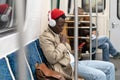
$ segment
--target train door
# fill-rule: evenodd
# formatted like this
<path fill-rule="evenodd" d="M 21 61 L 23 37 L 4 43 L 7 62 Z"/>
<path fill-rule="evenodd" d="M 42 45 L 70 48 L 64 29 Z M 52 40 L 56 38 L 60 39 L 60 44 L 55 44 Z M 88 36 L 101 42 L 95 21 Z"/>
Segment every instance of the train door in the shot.
<path fill-rule="evenodd" d="M 120 32 L 120 0 L 110 0 L 110 40 L 113 42 L 113 46 L 114 45 L 116 49 L 120 51 L 120 36 L 119 38 Z"/>

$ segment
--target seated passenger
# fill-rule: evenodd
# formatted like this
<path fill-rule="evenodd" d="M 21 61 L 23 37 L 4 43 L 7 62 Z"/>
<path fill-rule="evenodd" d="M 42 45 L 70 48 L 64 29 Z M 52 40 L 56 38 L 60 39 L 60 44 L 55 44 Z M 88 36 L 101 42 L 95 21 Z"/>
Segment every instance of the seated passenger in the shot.
<path fill-rule="evenodd" d="M 109 61 L 110 59 L 109 57 L 110 53 L 113 57 L 114 58 L 120 58 L 120 52 L 117 51 L 114 47 L 111 42 L 108 38 L 108 37 L 104 35 L 102 36 L 98 36 L 97 40 L 98 42 L 97 41 L 98 44 L 97 45 L 99 49 L 102 49 L 103 53 L 103 60 L 105 61 Z M 93 36 L 92 43 L 92 48 L 96 48 L 96 30 L 93 30 L 92 33 L 92 38 Z"/>
<path fill-rule="evenodd" d="M 110 60 L 109 56 L 111 54 L 114 58 L 120 58 L 120 52 L 119 52 L 114 48 L 114 46 L 112 45 L 111 41 L 108 39 L 108 37 L 104 35 L 104 36 L 100 36 L 98 37 L 98 45 L 97 45 L 99 49 L 102 49 L 103 52 L 103 57 L 102 57 L 104 61 L 109 61 Z M 96 29 L 95 28 L 91 30 L 93 30 L 92 33 L 93 35 L 92 35 L 92 48 L 93 48 L 93 50 L 96 48 Z M 78 14 L 81 15 L 84 13 L 84 10 L 82 8 L 78 7 Z M 85 17 L 82 20 L 90 20 L 88 17 Z M 88 34 L 89 35 L 89 30 L 87 31 L 86 32 L 88 32 L 86 34 Z M 95 26 L 95 24 L 92 24 L 93 26 Z M 80 25 L 83 25 L 83 24 L 80 24 Z M 86 25 L 88 25 L 87 23 Z M 81 19 L 81 18 L 80 19 Z M 85 24 L 84 24 L 85 25 Z M 84 32 L 85 32 L 85 31 Z"/>
<path fill-rule="evenodd" d="M 81 27 L 89 27 L 90 26 L 89 22 L 90 21 L 90 17 L 88 16 L 82 16 L 78 17 L 78 26 Z M 79 45 L 85 42 L 84 46 L 82 46 L 81 52 L 83 53 L 87 53 L 85 52 L 90 50 L 89 45 L 90 47 L 89 40 L 90 39 L 79 39 Z M 81 29 L 80 27 L 78 30 L 78 35 L 84 37 L 86 37 L 86 33 L 89 32 L 89 29 L 87 28 L 84 29 L 84 28 Z M 86 15 L 86 14 L 82 8 L 78 7 L 78 15 L 84 15 L 82 14 Z M 68 37 L 70 35 L 74 35 L 74 30 L 72 29 L 70 29 L 66 32 L 68 32 Z M 72 26 L 73 28 L 74 24 L 75 23 L 67 23 L 68 27 L 70 26 L 71 27 Z M 69 21 L 70 19 L 70 21 L 74 21 L 74 17 L 70 17 Z M 87 23 L 81 22 L 79 21 L 88 21 Z M 74 13 L 75 10 L 73 10 L 73 14 L 75 14 L 75 11 Z M 93 23 L 92 25 L 94 26 Z M 71 46 L 72 46 L 72 45 L 71 44 Z M 73 49 L 73 48 L 72 47 L 72 49 Z"/>
<path fill-rule="evenodd" d="M 72 79 L 72 75 L 74 70 L 74 58 L 72 54 L 71 53 L 71 49 L 70 45 L 66 42 L 66 37 L 65 39 L 64 35 L 60 34 L 62 31 L 64 27 L 65 19 L 65 14 L 62 10 L 58 9 L 54 9 L 50 12 L 51 16 L 51 19 L 48 20 L 54 19 L 56 23 L 55 25 L 52 21 L 53 24 L 52 25 L 50 21 L 50 25 L 49 23 L 48 26 L 47 30 L 46 30 L 41 34 L 39 40 L 40 38 L 40 44 L 44 54 L 46 58 L 51 65 L 54 70 L 59 72 L 63 74 L 65 76 L 66 80 L 70 80 Z M 114 64 L 113 64 L 109 62 L 100 61 L 94 60 L 95 61 L 89 60 L 85 60 L 81 61 L 78 61 L 78 75 L 83 77 L 86 80 L 115 80 L 115 71 Z"/>

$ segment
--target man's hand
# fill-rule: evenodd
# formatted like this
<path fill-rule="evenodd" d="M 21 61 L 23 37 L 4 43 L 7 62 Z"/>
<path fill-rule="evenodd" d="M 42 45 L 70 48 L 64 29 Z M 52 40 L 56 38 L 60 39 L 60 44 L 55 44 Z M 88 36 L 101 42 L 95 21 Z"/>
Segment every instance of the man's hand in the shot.
<path fill-rule="evenodd" d="M 64 35 L 60 34 L 59 36 L 60 38 L 60 42 L 64 44 L 66 43 L 67 39 Z"/>

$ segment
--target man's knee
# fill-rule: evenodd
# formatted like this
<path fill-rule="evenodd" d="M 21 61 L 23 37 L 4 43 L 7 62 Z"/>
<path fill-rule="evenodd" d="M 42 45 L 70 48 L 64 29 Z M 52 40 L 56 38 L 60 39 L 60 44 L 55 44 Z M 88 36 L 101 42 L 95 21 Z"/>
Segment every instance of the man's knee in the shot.
<path fill-rule="evenodd" d="M 99 46 L 100 49 L 109 49 L 109 44 L 107 43 L 102 44 L 104 45 Z"/>
<path fill-rule="evenodd" d="M 108 65 L 107 69 L 108 71 L 116 69 L 115 68 L 115 67 L 113 63 L 109 62 L 108 61 Z"/>
<path fill-rule="evenodd" d="M 96 72 L 95 72 L 88 74 L 89 75 L 84 77 L 85 79 L 86 80 L 106 80 L 106 76 L 105 73 L 99 70 Z"/>
<path fill-rule="evenodd" d="M 104 72 L 100 71 L 95 74 L 94 75 L 94 79 L 92 80 L 106 80 L 106 74 Z"/>
<path fill-rule="evenodd" d="M 109 44 L 107 43 L 105 43 L 106 48 L 109 49 Z"/>

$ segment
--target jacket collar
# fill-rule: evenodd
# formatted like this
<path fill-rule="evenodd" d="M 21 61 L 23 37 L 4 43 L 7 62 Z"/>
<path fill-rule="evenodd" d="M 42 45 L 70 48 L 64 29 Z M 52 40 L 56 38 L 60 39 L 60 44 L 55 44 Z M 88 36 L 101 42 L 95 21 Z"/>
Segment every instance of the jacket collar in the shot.
<path fill-rule="evenodd" d="M 48 27 L 48 31 L 49 31 L 55 36 L 59 36 L 59 34 L 57 34 L 54 32 Z"/>

